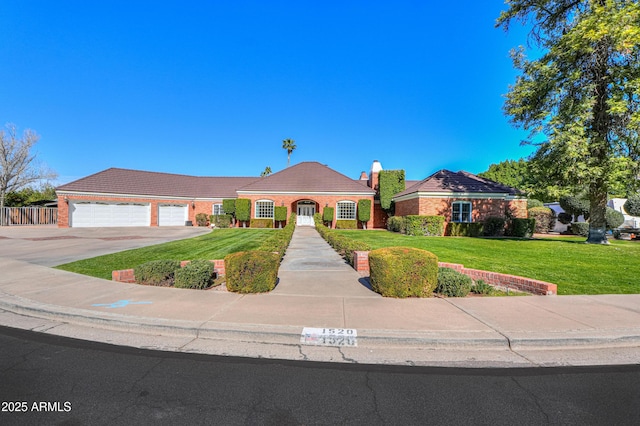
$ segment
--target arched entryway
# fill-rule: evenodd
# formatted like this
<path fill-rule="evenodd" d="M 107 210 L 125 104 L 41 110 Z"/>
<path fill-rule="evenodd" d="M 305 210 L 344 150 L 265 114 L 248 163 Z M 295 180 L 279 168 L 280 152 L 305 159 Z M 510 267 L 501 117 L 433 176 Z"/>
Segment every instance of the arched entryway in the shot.
<path fill-rule="evenodd" d="M 297 224 L 299 226 L 315 226 L 314 223 L 313 217 L 317 210 L 317 202 L 310 200 L 300 200 L 295 203 L 296 204 Z"/>

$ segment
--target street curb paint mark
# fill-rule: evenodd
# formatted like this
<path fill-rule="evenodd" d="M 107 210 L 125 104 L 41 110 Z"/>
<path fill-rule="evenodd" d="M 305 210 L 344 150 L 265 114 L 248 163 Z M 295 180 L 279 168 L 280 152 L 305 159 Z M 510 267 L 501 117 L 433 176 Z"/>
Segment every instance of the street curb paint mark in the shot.
<path fill-rule="evenodd" d="M 152 303 L 151 301 L 142 301 L 136 302 L 129 300 L 120 300 L 118 301 L 113 303 L 99 304 L 94 304 L 90 306 L 96 307 L 117 308 L 125 307 L 129 305 L 149 304 L 153 304 Z"/>

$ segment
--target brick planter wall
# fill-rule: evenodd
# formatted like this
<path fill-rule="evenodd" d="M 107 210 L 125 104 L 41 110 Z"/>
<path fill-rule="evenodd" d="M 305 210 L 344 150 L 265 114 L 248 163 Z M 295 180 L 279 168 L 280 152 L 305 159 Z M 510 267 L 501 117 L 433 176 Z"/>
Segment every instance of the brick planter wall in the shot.
<path fill-rule="evenodd" d="M 128 269 L 124 270 L 116 270 L 112 271 L 112 281 L 127 283 L 135 283 L 135 276 L 134 269 Z M 225 265 L 223 259 L 217 259 L 210 261 L 214 263 L 214 270 L 218 276 L 225 276 Z M 191 261 L 181 261 L 180 267 L 183 267 Z"/>
<path fill-rule="evenodd" d="M 543 281 L 512 275 L 474 269 L 466 268 L 461 264 L 456 264 L 443 262 L 439 262 L 439 266 L 450 268 L 469 276 L 475 280 L 482 279 L 487 283 L 492 285 L 519 290 L 539 295 L 557 295 L 557 285 Z M 369 270 L 368 251 L 356 251 L 354 254 L 354 267 L 360 274 L 369 275 Z"/>

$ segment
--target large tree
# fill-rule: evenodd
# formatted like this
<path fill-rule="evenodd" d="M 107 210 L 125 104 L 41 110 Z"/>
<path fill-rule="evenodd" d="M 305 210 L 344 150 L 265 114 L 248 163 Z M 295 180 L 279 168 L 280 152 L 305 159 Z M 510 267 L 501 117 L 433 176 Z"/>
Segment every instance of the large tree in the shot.
<path fill-rule="evenodd" d="M 564 185 L 587 187 L 591 214 L 588 243 L 606 243 L 606 207 L 608 191 L 620 182 L 635 183 L 640 164 L 640 144 L 638 134 L 640 124 L 640 8 L 638 1 L 624 0 L 507 0 L 508 9 L 501 13 L 496 24 L 507 30 L 515 20 L 533 25 L 530 40 L 538 50 L 539 58 L 530 60 L 526 57 L 524 47 L 512 52 L 514 63 L 521 73 L 507 95 L 505 110 L 515 124 L 530 132 L 527 142 L 539 145 L 531 161 L 546 171 L 548 178 Z"/>
<path fill-rule="evenodd" d="M 5 225 L 6 221 L 4 214 L 5 199 L 8 193 L 16 191 L 49 179 L 54 179 L 57 174 L 36 163 L 36 155 L 31 152 L 40 137 L 33 131 L 28 129 L 24 131 L 22 137 L 18 136 L 16 126 L 12 124 L 6 124 L 6 130 L 0 130 L 0 226 Z"/>
<path fill-rule="evenodd" d="M 297 147 L 294 140 L 290 139 L 284 139 L 283 142 L 282 148 L 286 150 L 287 152 L 287 167 L 289 167 L 290 163 L 290 156 L 291 154 Z"/>

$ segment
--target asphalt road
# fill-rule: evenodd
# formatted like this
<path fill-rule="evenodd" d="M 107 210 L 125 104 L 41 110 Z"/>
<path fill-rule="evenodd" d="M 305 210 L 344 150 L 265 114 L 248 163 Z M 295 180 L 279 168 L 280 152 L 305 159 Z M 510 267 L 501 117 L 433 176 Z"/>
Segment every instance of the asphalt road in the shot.
<path fill-rule="evenodd" d="M 502 425 L 577 424 L 640 425 L 640 366 L 509 369 L 463 369 L 315 363 L 222 357 L 150 351 L 77 340 L 15 329 L 0 327 L 0 425 L 64 424 L 73 425 L 218 424 L 222 425 L 375 424 L 481 424 Z"/>

